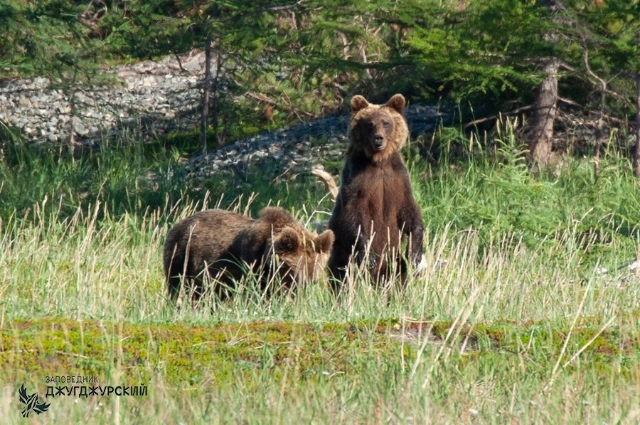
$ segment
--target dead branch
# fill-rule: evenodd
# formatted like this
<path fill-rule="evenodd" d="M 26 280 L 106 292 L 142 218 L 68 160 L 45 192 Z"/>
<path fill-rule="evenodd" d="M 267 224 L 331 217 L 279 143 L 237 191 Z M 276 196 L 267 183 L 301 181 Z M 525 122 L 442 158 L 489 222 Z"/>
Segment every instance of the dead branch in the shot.
<path fill-rule="evenodd" d="M 189 73 L 183 66 L 180 58 L 177 52 L 175 51 L 173 51 L 173 53 L 177 61 L 179 66 L 180 72 L 185 73 Z"/>
<path fill-rule="evenodd" d="M 338 31 L 338 35 L 340 39 L 343 46 L 343 50 L 342 55 L 346 61 L 349 57 L 349 44 L 345 34 L 342 32 Z"/>
<path fill-rule="evenodd" d="M 324 170 L 315 168 L 310 172 L 319 178 L 326 186 L 329 191 L 330 199 L 331 197 L 332 202 L 335 202 L 339 192 L 339 188 L 333 176 L 329 173 Z"/>
<path fill-rule="evenodd" d="M 288 10 L 295 9 L 301 6 L 302 2 L 302 0 L 295 3 L 296 4 L 288 5 L 276 6 L 264 8 L 262 10 L 266 12 L 276 12 Z"/>
<path fill-rule="evenodd" d="M 522 112 L 535 109 L 534 105 L 527 105 L 508 112 L 502 113 L 488 117 L 480 119 L 468 123 L 463 127 L 466 128 L 483 123 L 489 121 L 495 120 L 502 116 L 509 116 L 516 115 Z"/>
<path fill-rule="evenodd" d="M 627 124 L 627 122 L 626 121 L 603 113 L 602 116 L 606 121 L 609 121 L 614 122 L 618 124 Z M 591 114 L 595 114 L 598 113 L 599 115 L 599 112 L 590 111 L 587 113 Z"/>
<path fill-rule="evenodd" d="M 251 92 L 250 93 L 249 91 L 244 94 L 252 98 L 261 102 L 265 102 L 265 103 L 278 106 L 277 102 L 274 100 L 264 95 Z M 287 108 L 282 108 L 285 109 Z"/>
<path fill-rule="evenodd" d="M 569 105 L 578 107 L 582 108 L 583 106 L 576 102 L 572 100 L 566 98 L 560 97 L 558 97 L 558 101 L 565 103 Z"/>

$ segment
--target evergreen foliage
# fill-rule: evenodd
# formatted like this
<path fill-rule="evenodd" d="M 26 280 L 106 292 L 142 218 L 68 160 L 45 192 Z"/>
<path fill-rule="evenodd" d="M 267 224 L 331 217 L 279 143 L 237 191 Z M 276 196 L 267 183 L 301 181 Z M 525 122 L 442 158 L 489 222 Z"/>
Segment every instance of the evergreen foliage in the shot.
<path fill-rule="evenodd" d="M 620 77 L 639 70 L 640 7 L 637 0 L 570 0 L 559 2 L 508 0 L 490 0 L 481 2 L 414 0 L 399 2 L 329 0 L 251 2 L 244 0 L 215 1 L 211 0 L 84 1 L 52 0 L 32 3 L 13 0 L 0 0 L 0 76 L 48 75 L 67 81 L 68 86 L 96 75 L 97 66 L 176 54 L 203 47 L 207 36 L 211 36 L 214 54 L 214 96 L 224 114 L 214 117 L 214 130 L 229 127 L 246 128 L 248 133 L 264 127 L 308 119 L 332 110 L 336 105 L 360 91 L 376 101 L 400 90 L 413 100 L 447 99 L 474 106 L 477 115 L 505 112 L 532 103 L 534 90 L 542 79 L 541 59 L 555 57 L 567 66 L 560 79 L 560 95 L 589 109 L 600 105 L 593 75 L 586 70 L 584 52 L 588 52 L 588 64 L 596 75 L 608 82 L 607 112 L 623 119 L 634 112 L 633 83 Z"/>
<path fill-rule="evenodd" d="M 22 1 L 2 0 L 0 4 L 0 31 L 3 35 L 0 39 L 0 69 L 9 76 L 20 76 L 32 74 L 63 78 L 71 74 L 81 78 L 90 78 L 95 76 L 95 66 L 101 58 L 99 40 L 90 37 L 89 29 L 83 22 L 84 11 L 83 2 L 73 2 L 58 0 L 31 3 Z"/>
<path fill-rule="evenodd" d="M 488 138 L 469 137 L 462 128 L 438 128 L 432 138 L 440 143 L 440 154 L 429 163 L 418 154 L 418 142 L 404 150 L 414 193 L 425 219 L 425 268 L 404 287 L 374 288 L 357 269 L 348 293 L 340 300 L 332 296 L 324 280 L 299 288 L 295 296 L 264 298 L 250 278 L 242 281 L 236 297 L 224 303 L 209 297 L 205 308 L 176 307 L 168 302 L 161 264 L 162 243 L 171 224 L 203 208 L 220 207 L 256 214 L 264 205 L 279 204 L 309 225 L 333 207 L 321 182 L 303 173 L 282 181 L 283 169 L 258 166 L 196 180 L 183 163 L 189 135 L 181 134 L 162 142 L 119 145 L 110 141 L 80 158 L 61 157 L 50 144 L 27 147 L 14 131 L 0 121 L 0 379 L 5 423 L 24 423 L 15 401 L 20 382 L 43 395 L 50 376 L 98 376 L 100 386 L 146 386 L 149 397 L 81 397 L 67 381 L 70 397 L 56 397 L 44 421 L 68 423 L 384 423 L 472 422 L 477 423 L 549 423 L 555 418 L 577 423 L 632 423 L 639 418 L 640 392 L 640 287 L 637 274 L 640 198 L 628 159 L 614 149 L 604 149 L 596 183 L 590 159 L 567 158 L 558 175 L 529 173 L 512 126 L 500 125 Z M 606 112 L 624 119 L 635 111 L 631 76 L 639 73 L 640 0 L 563 0 L 560 10 L 533 0 L 273 1 L 213 0 L 0 0 L 0 77 L 50 76 L 72 94 L 77 84 L 97 82 L 99 67 L 199 49 L 210 36 L 215 46 L 216 137 L 232 137 L 316 115 L 330 106 L 360 91 L 376 102 L 399 90 L 415 99 L 445 98 L 505 111 L 529 103 L 540 80 L 539 59 L 554 56 L 571 67 L 561 75 L 561 94 L 590 109 L 605 95 Z M 339 166 L 322 157 L 324 167 L 335 175 Z M 606 93 L 598 86 L 598 78 L 606 81 Z M 271 116 L 260 115 L 268 105 Z"/>

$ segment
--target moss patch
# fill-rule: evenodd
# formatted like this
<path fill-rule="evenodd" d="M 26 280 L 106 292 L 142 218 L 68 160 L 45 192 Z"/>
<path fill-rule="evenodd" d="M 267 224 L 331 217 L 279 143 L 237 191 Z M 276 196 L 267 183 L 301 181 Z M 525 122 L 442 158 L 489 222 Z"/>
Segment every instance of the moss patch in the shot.
<path fill-rule="evenodd" d="M 607 373 L 614 371 L 618 374 L 637 375 L 640 371 L 637 366 L 640 361 L 640 336 L 634 330 L 639 328 L 640 312 L 632 312 L 622 316 L 610 326 L 603 329 L 603 322 L 595 318 L 580 318 L 572 330 L 570 322 L 558 324 L 547 322 L 537 322 L 517 323 L 513 321 L 505 321 L 477 324 L 457 324 L 450 321 L 386 321 L 377 325 L 376 332 L 389 334 L 394 339 L 418 347 L 427 339 L 427 344 L 444 345 L 457 348 L 466 355 L 473 354 L 473 359 L 483 355 L 503 353 L 505 358 L 516 356 L 525 356 L 531 361 L 529 365 L 538 364 L 542 370 L 554 365 L 560 356 L 562 365 L 566 365 L 567 370 L 574 370 L 580 362 L 586 362 L 599 371 Z"/>
<path fill-rule="evenodd" d="M 316 379 L 323 376 L 348 373 L 372 360 L 374 364 L 389 358 L 397 358 L 399 353 L 398 344 L 382 334 L 371 334 L 366 338 L 348 325 L 317 325 L 290 323 L 274 323 L 218 324 L 210 326 L 192 326 L 185 324 L 156 324 L 146 325 L 60 319 L 44 319 L 35 321 L 15 321 L 0 329 L 0 363 L 4 372 L 0 372 L 0 376 L 10 381 L 37 380 L 56 375 L 79 375 L 98 376 L 102 382 L 116 375 L 126 376 L 127 381 L 148 382 L 155 375 L 159 375 L 170 385 L 204 388 L 211 386 L 220 387 L 233 380 L 228 378 L 266 372 L 282 375 L 287 368 L 288 379 Z"/>
<path fill-rule="evenodd" d="M 530 376 L 547 377 L 560 355 L 562 366 L 575 356 L 565 367 L 567 372 L 578 372 L 588 364 L 591 371 L 608 376 L 613 372 L 622 379 L 639 376 L 640 336 L 626 330 L 637 329 L 638 313 L 618 319 L 617 323 L 601 332 L 602 326 L 594 319 L 582 319 L 572 331 L 563 355 L 562 351 L 570 325 L 543 322 L 515 323 L 507 321 L 494 323 L 456 326 L 450 321 L 435 322 L 386 320 L 375 322 L 312 324 L 277 322 L 223 323 L 201 326 L 182 324 L 139 324 L 51 319 L 11 322 L 0 329 L 0 377 L 10 382 L 35 381 L 43 382 L 49 376 L 83 375 L 99 377 L 100 382 L 119 380 L 127 383 L 150 382 L 158 378 L 174 388 L 188 388 L 198 391 L 223 387 L 242 381 L 248 387 L 258 387 L 265 373 L 278 382 L 282 379 L 313 382 L 335 376 L 354 377 L 383 366 L 393 375 L 401 375 L 414 360 L 424 346 L 432 356 L 442 348 L 453 349 L 454 357 L 447 355 L 448 367 L 480 367 L 484 364 L 502 364 L 506 367 L 518 367 Z"/>

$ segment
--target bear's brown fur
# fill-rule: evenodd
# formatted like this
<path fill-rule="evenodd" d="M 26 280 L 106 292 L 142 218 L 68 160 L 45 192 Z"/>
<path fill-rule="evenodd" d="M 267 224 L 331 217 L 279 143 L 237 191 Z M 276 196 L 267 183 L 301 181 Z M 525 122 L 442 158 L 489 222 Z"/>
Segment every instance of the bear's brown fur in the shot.
<path fill-rule="evenodd" d="M 406 265 L 400 258 L 402 237 L 409 239 L 408 256 L 417 265 L 422 257 L 423 222 L 421 212 L 413 196 L 408 172 L 399 152 L 408 139 L 408 129 L 403 114 L 406 99 L 397 93 L 384 105 L 372 105 L 362 96 L 355 96 L 351 101 L 352 113 L 348 133 L 350 145 L 347 149 L 339 193 L 328 226 L 334 233 L 336 237 L 328 265 L 334 280 L 334 290 L 339 290 L 344 278 L 347 265 L 353 257 L 360 264 L 368 256 L 368 266 L 377 284 L 389 276 L 392 264 L 398 267 L 404 282 Z"/>
<path fill-rule="evenodd" d="M 164 270 L 170 297 L 175 300 L 178 296 L 184 278 L 186 293 L 192 291 L 194 301 L 199 300 L 204 292 L 203 277 L 205 271 L 212 280 L 216 294 L 223 300 L 229 296 L 229 291 L 247 270 L 246 262 L 251 268 L 251 272 L 257 273 L 262 272 L 261 289 L 265 291 L 276 273 L 282 278 L 281 283 L 289 289 L 295 283 L 307 279 L 314 280 L 324 270 L 334 239 L 333 231 L 328 230 L 318 235 L 307 230 L 282 208 L 266 207 L 256 220 L 233 212 L 219 209 L 202 211 L 179 222 L 169 231 L 164 248 Z"/>

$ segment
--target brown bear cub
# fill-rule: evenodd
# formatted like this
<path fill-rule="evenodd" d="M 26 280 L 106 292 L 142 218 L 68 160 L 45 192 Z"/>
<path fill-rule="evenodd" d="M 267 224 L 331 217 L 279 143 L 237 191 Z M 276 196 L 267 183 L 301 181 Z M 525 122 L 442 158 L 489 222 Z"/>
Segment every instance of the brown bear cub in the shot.
<path fill-rule="evenodd" d="M 334 280 L 334 290 L 339 291 L 344 279 L 347 265 L 352 258 L 359 264 L 367 258 L 367 265 L 376 283 L 380 283 L 387 279 L 395 266 L 404 283 L 406 266 L 402 260 L 401 245 L 403 239 L 408 240 L 407 252 L 409 259 L 417 265 L 422 257 L 423 224 L 421 212 L 413 196 L 408 172 L 399 152 L 408 139 L 408 128 L 403 113 L 406 99 L 397 93 L 384 105 L 370 104 L 364 97 L 357 95 L 351 99 L 352 112 L 348 133 L 349 143 L 338 196 L 328 226 L 334 233 L 336 238 L 328 265 Z"/>
<path fill-rule="evenodd" d="M 218 209 L 199 212 L 179 222 L 169 231 L 164 248 L 164 269 L 170 297 L 175 300 L 179 295 L 183 278 L 186 293 L 193 293 L 193 301 L 199 301 L 205 291 L 203 280 L 205 272 L 214 284 L 213 289 L 222 301 L 230 295 L 230 290 L 246 272 L 261 273 L 261 291 L 279 282 L 272 277 L 279 276 L 283 286 L 290 289 L 300 281 L 315 279 L 324 270 L 334 239 L 333 231 L 328 230 L 319 235 L 310 232 L 300 224 L 283 208 L 267 207 L 261 211 L 259 218 L 255 220 L 233 212 Z"/>

